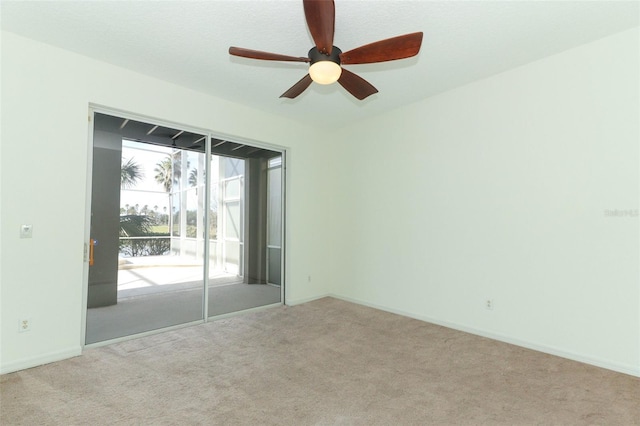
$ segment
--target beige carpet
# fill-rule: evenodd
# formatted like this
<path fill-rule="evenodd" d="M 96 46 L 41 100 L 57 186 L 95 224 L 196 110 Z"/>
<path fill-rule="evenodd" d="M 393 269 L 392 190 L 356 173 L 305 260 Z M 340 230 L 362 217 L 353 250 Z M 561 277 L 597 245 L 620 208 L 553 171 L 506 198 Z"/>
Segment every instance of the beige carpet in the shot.
<path fill-rule="evenodd" d="M 330 298 L 326 298 L 300 306 L 275 308 L 85 351 L 81 357 L 2 376 L 0 425 L 214 425 L 276 424 L 285 425 L 494 425 L 640 425 L 640 379 Z"/>

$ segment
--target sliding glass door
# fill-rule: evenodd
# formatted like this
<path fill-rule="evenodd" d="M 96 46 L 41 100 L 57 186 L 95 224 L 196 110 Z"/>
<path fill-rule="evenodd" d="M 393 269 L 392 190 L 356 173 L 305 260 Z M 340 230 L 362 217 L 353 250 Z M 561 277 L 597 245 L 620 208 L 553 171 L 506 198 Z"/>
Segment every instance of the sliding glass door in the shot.
<path fill-rule="evenodd" d="M 91 257 L 88 281 L 86 334 L 85 343 L 90 344 L 198 321 L 224 314 L 282 302 L 281 240 L 282 228 L 282 153 L 229 141 L 213 138 L 209 135 L 95 112 L 93 134 L 92 192 L 90 235 Z"/>

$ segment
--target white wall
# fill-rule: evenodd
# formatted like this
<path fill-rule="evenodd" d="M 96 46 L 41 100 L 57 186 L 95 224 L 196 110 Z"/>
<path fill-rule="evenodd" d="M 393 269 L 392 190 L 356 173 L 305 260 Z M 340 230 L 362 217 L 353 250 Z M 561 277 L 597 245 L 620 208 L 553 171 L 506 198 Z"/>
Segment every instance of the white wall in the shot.
<path fill-rule="evenodd" d="M 346 151 L 337 173 L 346 186 L 341 202 L 344 216 L 338 224 L 348 245 L 342 245 L 340 274 L 331 291 L 341 297 L 640 376 L 640 314 L 638 217 L 606 217 L 605 210 L 639 209 L 639 56 L 638 29 L 633 29 L 457 89 L 344 129 L 337 135 Z M 484 300 L 493 298 L 494 310 L 485 310 Z"/>
<path fill-rule="evenodd" d="M 328 252 L 329 232 L 314 232 L 327 216 L 322 210 L 328 206 L 319 201 L 327 184 L 323 171 L 328 152 L 315 148 L 307 129 L 295 123 L 189 90 L 8 33 L 2 32 L 2 125 L 1 202 L 2 206 L 0 283 L 1 287 L 0 371 L 7 372 L 80 353 L 83 282 L 83 247 L 86 227 L 88 143 L 88 106 L 93 103 L 173 122 L 290 148 L 289 184 L 287 206 L 292 219 L 289 224 L 287 268 L 287 300 L 293 303 L 325 294 L 321 273 L 309 283 L 307 277 Z M 33 239 L 18 239 L 20 224 L 33 224 Z M 26 333 L 17 333 L 20 318 L 32 318 L 32 330 Z"/>

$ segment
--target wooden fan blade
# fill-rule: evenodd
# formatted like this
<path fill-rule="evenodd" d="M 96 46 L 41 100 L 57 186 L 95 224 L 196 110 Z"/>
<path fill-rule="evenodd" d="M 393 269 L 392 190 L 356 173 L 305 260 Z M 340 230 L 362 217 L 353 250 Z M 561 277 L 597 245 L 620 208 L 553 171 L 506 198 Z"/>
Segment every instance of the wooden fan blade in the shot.
<path fill-rule="evenodd" d="M 349 71 L 343 68 L 340 78 L 338 79 L 338 83 L 359 100 L 362 100 L 373 94 L 379 92 L 376 88 L 364 79 Z"/>
<path fill-rule="evenodd" d="M 284 97 L 292 99 L 297 97 L 299 95 L 305 90 L 307 89 L 312 82 L 312 80 L 309 74 L 308 74 L 300 80 L 284 93 L 280 97 Z"/>
<path fill-rule="evenodd" d="M 329 55 L 332 51 L 335 25 L 335 6 L 333 0 L 303 0 L 303 4 L 308 27 L 319 52 Z"/>
<path fill-rule="evenodd" d="M 242 48 L 234 47 L 229 47 L 229 54 L 236 56 L 254 59 L 265 60 L 282 61 L 305 62 L 310 62 L 310 59 L 306 57 L 296 57 L 266 52 Z"/>
<path fill-rule="evenodd" d="M 421 45 L 423 36 L 423 32 L 417 32 L 383 40 L 362 46 L 343 53 L 339 56 L 342 64 L 361 64 L 390 61 L 407 58 L 414 56 L 419 52 Z"/>

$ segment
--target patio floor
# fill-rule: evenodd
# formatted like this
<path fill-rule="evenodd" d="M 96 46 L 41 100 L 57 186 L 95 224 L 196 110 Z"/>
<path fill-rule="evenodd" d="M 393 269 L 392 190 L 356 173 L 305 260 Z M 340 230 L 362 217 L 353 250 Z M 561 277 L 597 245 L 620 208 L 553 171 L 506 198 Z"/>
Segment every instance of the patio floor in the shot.
<path fill-rule="evenodd" d="M 87 309 L 87 322 L 86 345 L 202 319 L 203 299 L 203 267 L 192 261 L 174 256 L 159 256 L 154 257 L 126 259 L 126 263 L 121 261 L 118 276 L 118 304 L 105 307 Z M 209 317 L 281 302 L 281 287 L 262 284 L 245 284 L 238 275 L 218 270 L 209 272 L 209 291 L 208 312 Z"/>

